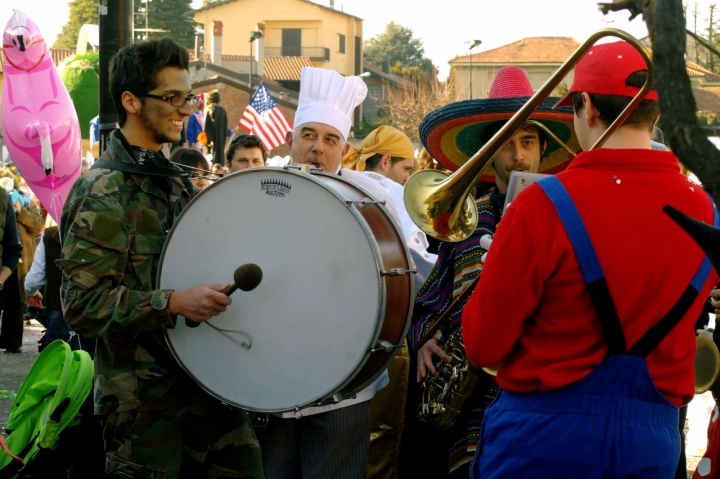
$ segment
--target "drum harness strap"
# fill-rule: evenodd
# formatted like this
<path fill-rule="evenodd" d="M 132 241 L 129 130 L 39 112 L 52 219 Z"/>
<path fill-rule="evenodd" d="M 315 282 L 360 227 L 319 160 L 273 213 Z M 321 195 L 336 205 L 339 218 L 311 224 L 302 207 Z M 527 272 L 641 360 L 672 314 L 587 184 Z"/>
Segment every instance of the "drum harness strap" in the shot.
<path fill-rule="evenodd" d="M 645 358 L 652 352 L 683 318 L 701 291 L 712 269 L 709 259 L 705 257 L 691 282 L 671 309 L 656 323 L 628 350 L 623 329 L 603 271 L 581 217 L 566 189 L 556 177 L 552 176 L 536 182 L 553 203 L 570 240 L 577 258 L 590 296 L 600 322 L 607 345 L 607 356 L 618 355 L 628 355 Z M 720 219 L 717 208 L 713 205 L 715 227 L 720 226 Z"/>
<path fill-rule="evenodd" d="M 175 177 L 190 177 L 191 173 L 185 171 L 168 168 L 159 167 L 149 164 L 141 165 L 119 161 L 99 160 L 90 167 L 90 170 L 98 169 L 102 168 L 120 171 L 124 172 L 148 176 Z"/>

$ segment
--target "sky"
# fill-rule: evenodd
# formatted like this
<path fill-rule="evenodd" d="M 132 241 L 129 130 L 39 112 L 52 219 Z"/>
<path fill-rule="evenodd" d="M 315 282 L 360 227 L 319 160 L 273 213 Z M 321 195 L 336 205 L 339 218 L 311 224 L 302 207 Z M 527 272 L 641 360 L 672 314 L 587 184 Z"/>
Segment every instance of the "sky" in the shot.
<path fill-rule="evenodd" d="M 425 53 L 439 69 L 439 78 L 444 80 L 449 70 L 448 61 L 457 56 L 467 54 L 468 42 L 478 39 L 483 43 L 472 52 L 477 53 L 499 47 L 530 36 L 570 36 L 581 42 L 597 30 L 610 27 L 624 30 L 639 38 L 648 35 L 645 25 L 641 18 L 628 22 L 629 14 L 625 11 L 604 17 L 597 8 L 598 0 L 346 0 L 335 0 L 335 7 L 363 19 L 363 35 L 366 39 L 381 33 L 389 22 L 393 21 L 412 30 L 415 36 L 423 41 Z M 68 2 L 64 0 L 0 0 L 0 22 L 5 23 L 12 14 L 13 7 L 20 9 L 36 22 L 51 45 L 69 16 Z M 690 0 L 690 9 L 697 2 L 699 11 L 698 32 L 705 28 L 709 5 L 714 0 Z M 313 0 L 317 3 L 329 6 L 329 0 Z"/>

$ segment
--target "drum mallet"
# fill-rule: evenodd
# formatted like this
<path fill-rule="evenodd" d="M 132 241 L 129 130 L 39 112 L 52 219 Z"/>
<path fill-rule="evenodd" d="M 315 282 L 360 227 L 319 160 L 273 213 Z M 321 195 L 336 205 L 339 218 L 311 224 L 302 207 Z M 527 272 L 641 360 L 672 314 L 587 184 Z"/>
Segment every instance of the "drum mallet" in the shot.
<path fill-rule="evenodd" d="M 263 275 L 261 268 L 257 264 L 248 263 L 237 268 L 234 273 L 234 283 L 225 288 L 222 293 L 229 296 L 238 289 L 248 292 L 253 290 L 261 283 Z M 201 322 L 195 322 L 185 318 L 185 325 L 192 328 L 199 326 Z"/>

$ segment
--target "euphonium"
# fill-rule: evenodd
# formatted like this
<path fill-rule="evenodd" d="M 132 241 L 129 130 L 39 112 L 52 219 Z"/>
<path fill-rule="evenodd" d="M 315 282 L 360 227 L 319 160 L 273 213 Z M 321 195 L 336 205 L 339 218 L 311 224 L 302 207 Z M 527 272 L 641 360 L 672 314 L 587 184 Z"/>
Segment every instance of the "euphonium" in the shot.
<path fill-rule="evenodd" d="M 711 338 L 700 335 L 696 337 L 697 345 L 696 356 L 694 361 L 695 381 L 695 390 L 696 394 L 702 394 L 708 390 L 712 390 L 714 394 L 720 393 L 720 385 L 718 385 L 718 374 L 720 371 L 720 354 L 717 347 Z"/>
<path fill-rule="evenodd" d="M 428 421 L 443 430 L 449 430 L 455 422 L 461 411 L 462 407 L 478 383 L 479 377 L 471 371 L 462 340 L 462 328 L 460 327 L 444 342 L 444 349 L 452 359 L 451 363 L 446 363 L 440 359 L 436 364 L 437 374 L 428 374 L 422 385 L 423 392 L 417 415 L 421 421 Z"/>

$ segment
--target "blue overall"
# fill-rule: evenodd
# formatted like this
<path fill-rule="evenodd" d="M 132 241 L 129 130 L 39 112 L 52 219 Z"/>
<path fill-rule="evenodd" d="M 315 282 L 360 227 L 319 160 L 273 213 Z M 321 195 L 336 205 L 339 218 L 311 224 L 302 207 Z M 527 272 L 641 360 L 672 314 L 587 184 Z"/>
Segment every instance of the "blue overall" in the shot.
<path fill-rule="evenodd" d="M 555 206 L 572 245 L 601 324 L 608 351 L 606 359 L 584 378 L 565 387 L 547 392 L 517 393 L 502 391 L 495 401 L 485 412 L 481 441 L 471 467 L 471 477 L 476 479 L 519 478 L 653 478 L 674 478 L 680 452 L 680 440 L 678 430 L 678 408 L 664 397 L 652 382 L 645 359 L 682 318 L 694 301 L 708 278 L 712 267 L 706 257 L 692 282 L 675 306 L 630 349 L 626 348 L 624 334 L 601 267 L 581 218 L 570 196 L 557 178 L 549 177 L 537 182 Z M 718 224 L 718 215 L 715 209 L 715 223 Z"/>

